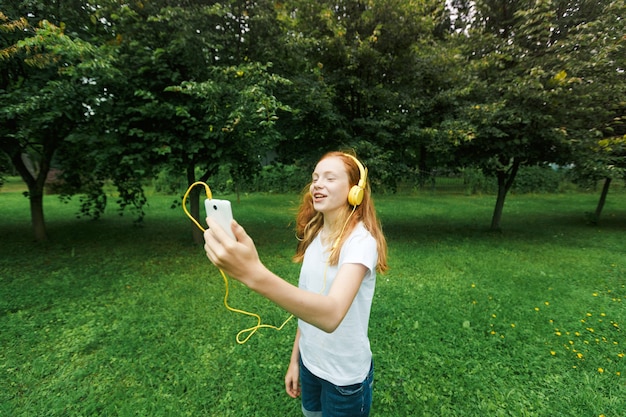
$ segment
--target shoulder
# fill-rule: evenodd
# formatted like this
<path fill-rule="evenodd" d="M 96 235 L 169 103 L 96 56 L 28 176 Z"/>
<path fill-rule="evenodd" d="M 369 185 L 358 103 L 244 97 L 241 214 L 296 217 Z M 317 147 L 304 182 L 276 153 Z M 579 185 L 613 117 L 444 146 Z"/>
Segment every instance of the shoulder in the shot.
<path fill-rule="evenodd" d="M 375 267 L 378 257 L 377 246 L 376 241 L 370 232 L 365 227 L 362 223 L 359 223 L 351 233 L 342 246 L 341 250 L 339 263 L 361 263 L 368 267 L 372 271 Z"/>
<path fill-rule="evenodd" d="M 375 243 L 375 239 L 362 222 L 359 222 L 351 233 L 345 243 L 354 242 L 366 242 L 370 241 Z"/>

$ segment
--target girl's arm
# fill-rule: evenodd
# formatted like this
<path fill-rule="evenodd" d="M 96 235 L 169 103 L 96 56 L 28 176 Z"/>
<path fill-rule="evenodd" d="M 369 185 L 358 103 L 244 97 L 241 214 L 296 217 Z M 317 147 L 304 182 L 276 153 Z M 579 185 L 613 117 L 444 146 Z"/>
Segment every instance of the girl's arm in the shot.
<path fill-rule="evenodd" d="M 205 250 L 210 260 L 232 278 L 239 280 L 251 289 L 267 298 L 299 318 L 329 333 L 334 331 L 339 325 L 345 316 L 354 299 L 367 272 L 367 267 L 360 264 L 346 264 L 342 265 L 327 295 L 317 294 L 303 290 L 287 282 L 266 268 L 259 258 L 253 242 L 242 227 L 234 221 L 231 227 L 237 240 L 233 239 L 211 219 L 206 219 L 209 227 L 205 232 Z"/>

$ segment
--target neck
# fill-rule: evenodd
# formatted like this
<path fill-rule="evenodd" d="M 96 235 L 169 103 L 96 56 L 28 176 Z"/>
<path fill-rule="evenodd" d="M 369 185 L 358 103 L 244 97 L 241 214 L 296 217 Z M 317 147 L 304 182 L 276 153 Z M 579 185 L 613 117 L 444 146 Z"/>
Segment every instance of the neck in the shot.
<path fill-rule="evenodd" d="M 343 215 L 342 217 L 337 211 L 334 216 L 324 215 L 324 223 L 321 232 L 321 236 L 323 241 L 327 244 L 331 243 L 330 240 L 336 240 L 340 239 L 347 225 L 351 218 L 354 214 L 356 207 Z"/>

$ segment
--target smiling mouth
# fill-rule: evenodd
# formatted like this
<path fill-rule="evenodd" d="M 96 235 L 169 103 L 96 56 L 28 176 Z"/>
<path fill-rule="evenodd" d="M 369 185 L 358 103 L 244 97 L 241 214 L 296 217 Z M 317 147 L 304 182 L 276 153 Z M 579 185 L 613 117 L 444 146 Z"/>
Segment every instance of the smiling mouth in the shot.
<path fill-rule="evenodd" d="M 313 196 L 314 200 L 318 200 L 322 199 L 326 197 L 326 195 L 319 193 L 314 193 Z"/>

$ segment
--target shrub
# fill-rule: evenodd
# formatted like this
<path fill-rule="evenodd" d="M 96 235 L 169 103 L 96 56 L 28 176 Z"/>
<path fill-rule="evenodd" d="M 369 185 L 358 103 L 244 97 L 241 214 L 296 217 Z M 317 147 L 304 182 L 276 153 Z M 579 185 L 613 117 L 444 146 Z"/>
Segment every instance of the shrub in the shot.
<path fill-rule="evenodd" d="M 519 194 L 530 193 L 552 193 L 559 192 L 564 176 L 562 172 L 547 165 L 537 165 L 533 166 L 521 167 L 514 181 L 512 192 Z"/>
<path fill-rule="evenodd" d="M 279 163 L 274 163 L 263 167 L 256 179 L 256 191 L 260 191 L 276 193 L 299 192 L 310 180 L 310 173 L 295 165 L 287 165 Z"/>

